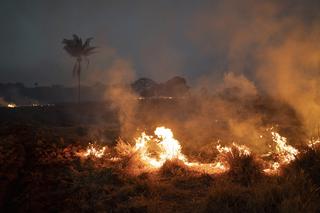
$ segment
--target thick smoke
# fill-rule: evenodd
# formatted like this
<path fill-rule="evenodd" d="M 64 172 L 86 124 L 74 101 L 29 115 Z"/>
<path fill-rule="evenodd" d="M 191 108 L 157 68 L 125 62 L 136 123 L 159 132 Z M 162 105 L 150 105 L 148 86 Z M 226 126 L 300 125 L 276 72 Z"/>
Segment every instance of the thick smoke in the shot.
<path fill-rule="evenodd" d="M 319 124 L 320 110 L 320 96 L 319 92 L 320 88 L 320 71 L 320 61 L 319 59 L 320 55 L 319 34 L 318 29 L 314 28 L 311 32 L 304 32 L 303 30 L 296 32 L 291 32 L 285 40 L 281 44 L 265 48 L 260 54 L 261 63 L 257 70 L 257 76 L 262 88 L 266 90 L 271 95 L 276 98 L 284 101 L 291 105 L 302 117 L 306 128 L 311 135 Z"/>
<path fill-rule="evenodd" d="M 258 151 L 265 151 L 267 148 L 267 140 L 260 135 L 265 135 L 265 130 L 271 123 L 264 123 L 263 120 L 265 117 L 259 110 L 255 103 L 259 98 L 255 85 L 241 74 L 230 73 L 226 73 L 222 82 L 213 89 L 208 90 L 193 91 L 192 100 L 184 104 L 191 108 L 190 112 L 183 123 L 184 135 L 183 141 L 190 141 L 189 145 L 195 150 L 198 148 L 211 143 L 215 146 L 217 142 L 224 144 L 229 144 L 233 142 L 245 144 Z"/>
<path fill-rule="evenodd" d="M 302 2 L 296 1 L 270 1 L 248 0 L 242 1 L 228 0 L 219 3 L 215 8 L 208 8 L 207 11 L 199 11 L 199 13 L 195 18 L 195 30 L 190 34 L 192 39 L 209 54 L 217 51 L 225 54 L 227 61 L 226 72 L 242 73 L 252 79 L 260 92 L 265 93 L 269 95 L 276 100 L 289 104 L 298 114 L 301 118 L 307 132 L 311 135 L 318 124 L 318 117 L 320 116 L 319 93 L 320 48 L 319 37 L 320 37 L 319 24 L 320 20 L 315 8 L 319 8 L 320 4 L 315 1 Z"/>

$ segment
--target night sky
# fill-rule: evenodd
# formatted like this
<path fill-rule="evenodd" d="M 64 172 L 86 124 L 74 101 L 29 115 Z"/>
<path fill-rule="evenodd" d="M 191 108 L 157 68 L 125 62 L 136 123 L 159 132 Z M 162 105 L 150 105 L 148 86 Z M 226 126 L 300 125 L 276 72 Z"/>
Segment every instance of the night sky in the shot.
<path fill-rule="evenodd" d="M 71 72 L 74 60 L 63 50 L 61 42 L 63 38 L 70 38 L 75 33 L 84 38 L 89 37 L 94 37 L 92 45 L 99 47 L 97 54 L 92 55 L 89 70 L 84 70 L 83 82 L 90 84 L 97 82 L 108 83 L 107 72 L 116 60 L 127 61 L 137 77 L 149 77 L 161 82 L 177 75 L 185 76 L 191 82 L 208 77 L 218 79 L 227 71 L 243 72 L 250 75 L 255 66 L 253 54 L 261 45 L 268 45 L 282 39 L 290 29 L 296 29 L 295 24 L 307 26 L 319 22 L 320 1 L 284 1 L 270 1 L 270 5 L 257 0 L 197 1 L 163 1 L 140 1 L 76 0 L 72 1 L 60 0 L 53 1 L 43 0 L 8 0 L 1 1 L 0 12 L 1 32 L 0 36 L 2 44 L 0 71 L 0 82 L 22 82 L 29 86 L 37 82 L 41 85 L 59 84 L 70 85 L 75 81 Z M 287 25 L 282 25 L 271 31 L 264 24 L 283 22 L 288 19 L 298 20 Z M 289 26 L 285 30 L 283 26 Z"/>

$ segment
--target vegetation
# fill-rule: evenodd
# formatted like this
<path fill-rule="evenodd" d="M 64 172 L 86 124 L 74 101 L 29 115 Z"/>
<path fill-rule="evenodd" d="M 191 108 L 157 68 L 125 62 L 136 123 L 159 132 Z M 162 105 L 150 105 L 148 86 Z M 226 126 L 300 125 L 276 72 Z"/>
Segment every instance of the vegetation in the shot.
<path fill-rule="evenodd" d="M 78 150 L 83 149 L 91 142 L 96 141 L 112 147 L 119 134 L 119 125 L 114 113 L 105 111 L 106 107 L 99 104 L 92 110 L 88 110 L 89 105 L 73 107 L 62 106 L 56 107 L 35 109 L 31 108 L 10 110 L 6 109 L 10 116 L 5 116 L 4 109 L 0 112 L 4 121 L 0 123 L 0 212 L 7 212 L 182 212 L 317 212 L 320 208 L 319 176 L 320 160 L 320 147 L 304 147 L 295 161 L 283 168 L 280 175 L 268 176 L 262 172 L 260 164 L 253 155 L 243 155 L 235 150 L 224 157 L 230 166 L 229 173 L 211 175 L 191 171 L 179 161 L 166 162 L 158 172 L 147 172 L 136 175 L 129 174 L 126 169 L 130 161 L 108 164 L 103 158 L 99 159 L 92 158 L 82 159 L 75 154 Z M 81 119 L 76 119 L 78 112 L 82 112 Z M 96 121 L 97 116 L 102 120 Z"/>

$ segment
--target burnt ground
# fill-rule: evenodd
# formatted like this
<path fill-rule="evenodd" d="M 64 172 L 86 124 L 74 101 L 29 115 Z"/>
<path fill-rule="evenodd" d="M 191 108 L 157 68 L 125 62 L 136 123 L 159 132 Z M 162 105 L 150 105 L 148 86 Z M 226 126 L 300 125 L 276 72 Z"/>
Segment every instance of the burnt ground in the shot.
<path fill-rule="evenodd" d="M 303 212 L 319 212 L 320 162 L 320 152 L 316 149 L 306 149 L 297 160 L 282 170 L 279 176 L 270 177 L 263 174 L 254 158 L 247 159 L 235 158 L 231 160 L 235 166 L 228 174 L 214 175 L 201 174 L 190 171 L 182 165 L 174 163 L 168 163 L 163 169 L 156 173 L 144 173 L 138 176 L 131 176 L 123 170 L 121 164 L 109 167 L 102 166 L 103 162 L 93 159 L 81 160 L 73 154 L 77 149 L 86 147 L 88 142 L 96 140 L 105 145 L 113 146 L 120 133 L 120 127 L 116 112 L 112 110 L 104 103 L 95 104 L 85 103 L 80 106 L 70 104 L 36 108 L 28 107 L 11 109 L 0 108 L 0 212 L 154 212 Z M 164 103 L 166 111 L 172 111 L 166 115 L 162 114 L 161 118 L 164 123 L 171 118 L 177 103 Z M 152 121 L 152 117 L 150 113 L 145 117 L 147 125 L 159 125 Z M 142 106 L 142 108 L 155 108 L 155 103 L 147 103 L 151 106 Z M 182 115 L 173 118 L 177 120 L 183 119 Z M 186 113 L 191 109 L 184 109 Z"/>

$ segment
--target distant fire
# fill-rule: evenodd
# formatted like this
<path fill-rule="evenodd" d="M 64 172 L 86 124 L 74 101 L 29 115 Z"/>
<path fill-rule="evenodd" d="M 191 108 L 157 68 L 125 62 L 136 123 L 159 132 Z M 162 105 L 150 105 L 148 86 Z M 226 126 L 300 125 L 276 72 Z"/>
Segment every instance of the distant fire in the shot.
<path fill-rule="evenodd" d="M 249 156 L 253 153 L 247 146 L 234 143 L 230 146 L 223 146 L 218 143 L 215 147 L 218 153 L 216 160 L 210 163 L 204 163 L 196 161 L 190 161 L 187 156 L 182 153 L 182 148 L 180 142 L 175 138 L 171 129 L 162 126 L 156 128 L 153 135 L 148 135 L 144 132 L 141 133 L 139 137 L 134 140 L 134 145 L 131 145 L 122 141 L 119 142 L 115 149 L 117 154 L 114 156 L 108 156 L 107 160 L 114 162 L 119 160 L 123 157 L 130 156 L 134 156 L 137 163 L 141 170 L 141 164 L 147 170 L 158 170 L 164 165 L 166 161 L 177 160 L 193 170 L 210 174 L 222 173 L 229 170 L 229 166 L 227 161 L 222 156 L 230 154 L 232 157 L 235 152 L 240 156 Z M 287 139 L 276 132 L 271 132 L 272 138 L 275 145 L 275 150 L 262 155 L 261 161 L 265 162 L 263 170 L 266 174 L 272 175 L 277 174 L 282 165 L 288 164 L 295 159 L 299 152 L 297 149 L 287 144 Z M 106 157 L 106 147 L 90 143 L 86 150 L 78 154 L 80 157 L 88 157 L 101 158 Z M 262 160 L 264 156 L 274 156 L 273 160 L 265 161 L 267 160 Z M 313 143 L 319 143 L 317 141 Z"/>
<path fill-rule="evenodd" d="M 51 107 L 56 105 L 53 104 L 38 104 L 40 103 L 25 104 L 21 105 L 21 104 L 18 105 L 14 103 L 9 103 L 6 105 L 4 105 L 8 108 L 27 108 L 32 107 L 36 108 L 41 107 Z"/>
<path fill-rule="evenodd" d="M 6 106 L 9 108 L 16 108 L 17 107 L 16 104 L 12 103 L 10 103 Z"/>

